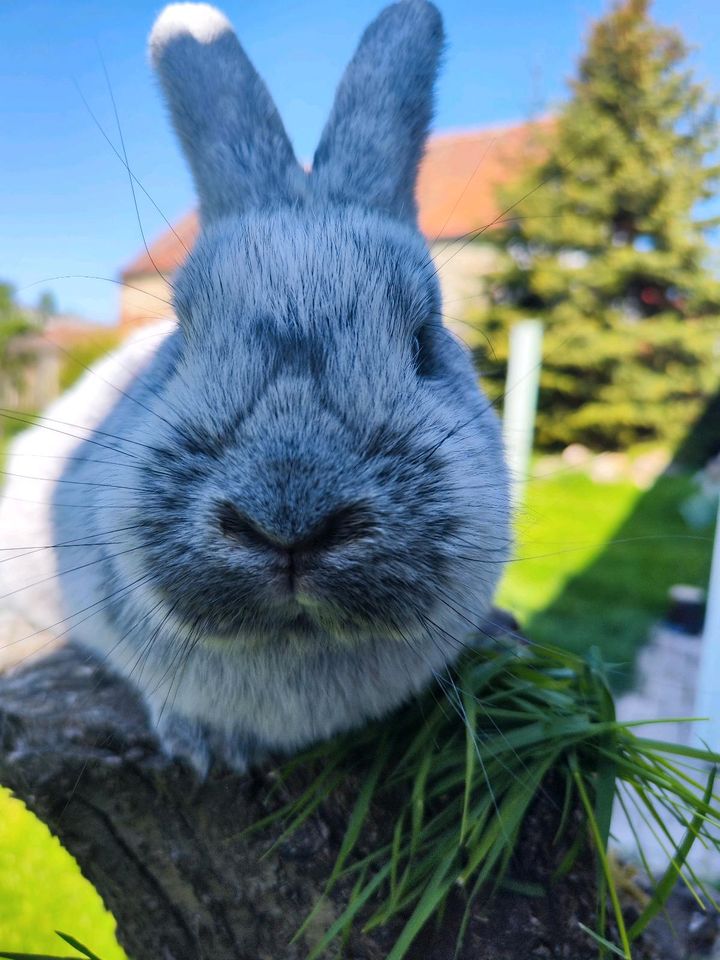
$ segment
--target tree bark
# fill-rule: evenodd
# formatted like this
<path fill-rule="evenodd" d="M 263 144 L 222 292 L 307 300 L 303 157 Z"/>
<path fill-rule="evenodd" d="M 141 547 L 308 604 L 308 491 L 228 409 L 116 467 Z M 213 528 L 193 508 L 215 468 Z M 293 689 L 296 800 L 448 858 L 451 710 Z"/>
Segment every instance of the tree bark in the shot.
<path fill-rule="evenodd" d="M 353 792 L 353 785 L 329 799 L 299 833 L 267 853 L 280 828 L 276 826 L 247 834 L 242 831 L 302 788 L 303 782 L 279 785 L 273 764 L 244 776 L 218 772 L 200 785 L 186 767 L 168 761 L 159 751 L 143 707 L 133 689 L 71 645 L 0 675 L 0 780 L 57 834 L 117 919 L 119 941 L 134 960 L 304 960 L 310 947 L 338 914 L 346 888 L 340 887 L 324 904 L 304 937 L 293 943 L 291 939 L 321 894 L 339 848 Z M 515 874 L 546 887 L 547 895 L 531 898 L 506 892 L 476 900 L 462 956 L 468 960 L 527 960 L 531 958 L 595 959 L 597 950 L 577 922 L 594 923 L 594 865 L 588 856 L 559 883 L 550 878 L 561 852 L 547 843 L 560 806 L 546 793 L 527 820 Z M 415 960 L 451 960 L 464 904 L 462 891 L 457 891 L 441 918 L 414 943 L 409 956 Z M 351 960 L 383 960 L 398 931 L 397 925 L 370 933 L 354 932 L 342 955 Z M 374 810 L 364 843 L 369 844 L 392 831 L 393 810 Z M 341 956 L 338 948 L 326 956 Z"/>

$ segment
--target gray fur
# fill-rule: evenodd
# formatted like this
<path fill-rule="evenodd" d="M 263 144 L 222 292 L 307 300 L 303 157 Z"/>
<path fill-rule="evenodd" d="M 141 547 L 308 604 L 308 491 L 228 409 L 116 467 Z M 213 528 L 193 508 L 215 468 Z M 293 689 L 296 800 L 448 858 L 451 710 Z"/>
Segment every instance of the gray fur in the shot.
<path fill-rule="evenodd" d="M 287 204 L 277 189 L 277 167 L 267 169 L 267 197 L 262 196 L 262 158 L 276 133 L 274 113 L 265 128 L 250 130 L 229 105 L 232 124 L 212 112 L 194 137 L 194 106 L 181 121 L 206 211 L 205 228 L 174 286 L 178 325 L 148 360 L 134 362 L 134 378 L 74 454 L 52 491 L 53 542 L 73 541 L 82 514 L 84 545 L 57 550 L 63 604 L 76 639 L 99 651 L 143 689 L 168 752 L 183 755 L 204 772 L 213 756 L 237 768 L 268 750 L 292 750 L 398 707 L 453 661 L 486 612 L 508 551 L 508 489 L 498 427 L 493 411 L 478 389 L 469 355 L 441 325 L 438 283 L 426 244 L 407 215 L 426 123 L 441 27 L 435 8 L 419 0 L 407 0 L 383 12 L 367 33 L 342 85 L 321 150 L 338 167 L 315 172 L 312 203 Z M 396 205 L 390 179 L 380 184 L 371 176 L 375 163 L 340 191 L 357 122 L 357 143 L 370 136 L 371 104 L 358 114 L 351 89 L 364 62 L 379 73 L 367 97 L 376 96 L 380 141 L 399 120 L 386 161 L 398 160 Z M 350 538 L 299 553 L 292 588 L 277 563 L 281 544 L 308 543 L 329 512 L 348 508 L 359 518 Z M 191 98 L 196 77 L 212 92 L 210 47 L 177 60 L 163 54 L 164 85 L 180 97 L 174 70 L 183 69 L 182 96 Z M 192 154 L 232 128 L 242 138 L 247 164 L 230 171 L 231 151 L 212 169 Z M 250 519 L 263 538 L 229 536 L 221 521 L 228 504 Z M 248 73 L 235 45 L 217 82 L 230 90 L 233 70 Z M 395 65 L 401 55 L 419 87 L 413 97 Z M 89 376 L 75 401 L 90 406 L 99 387 Z M 399 112 L 385 100 L 394 83 L 400 84 Z M 416 126 L 405 115 L 414 101 L 419 112 Z M 226 201 L 238 214 L 215 217 Z M 238 199 L 247 177 L 250 205 Z"/>
<path fill-rule="evenodd" d="M 207 220 L 268 204 L 294 200 L 304 192 L 306 175 L 299 165 L 270 94 L 249 60 L 224 16 L 206 4 L 172 4 L 158 18 L 149 41 L 150 57 L 160 79 L 176 131 L 192 169 L 200 200 L 202 216 Z"/>
<path fill-rule="evenodd" d="M 443 42 L 442 20 L 436 8 L 424 0 L 406 0 L 387 7 L 365 31 L 359 46 L 340 83 L 333 108 L 315 155 L 313 165 L 313 186 L 334 202 L 351 201 L 368 204 L 395 217 L 414 221 L 416 216 L 414 185 L 432 114 L 432 92 Z"/>

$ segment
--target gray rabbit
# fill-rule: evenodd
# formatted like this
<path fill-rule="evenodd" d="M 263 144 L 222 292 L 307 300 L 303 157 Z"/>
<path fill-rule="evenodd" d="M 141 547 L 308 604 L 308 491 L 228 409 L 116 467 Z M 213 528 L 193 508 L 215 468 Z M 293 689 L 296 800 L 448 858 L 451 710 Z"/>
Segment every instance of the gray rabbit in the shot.
<path fill-rule="evenodd" d="M 87 376 L 14 446 L 10 472 L 27 477 L 31 457 L 48 457 L 43 481 L 10 480 L 0 514 L 4 544 L 57 544 L 46 556 L 18 554 L 3 576 L 39 623 L 92 648 L 142 689 L 167 753 L 187 759 L 203 775 L 213 761 L 239 769 L 268 751 L 289 751 L 375 718 L 402 704 L 456 658 L 486 613 L 509 549 L 509 490 L 496 417 L 478 387 L 468 353 L 443 326 L 436 270 L 416 223 L 415 180 L 432 112 L 432 91 L 443 40 L 441 17 L 426 0 L 404 0 L 385 9 L 366 31 L 342 80 L 310 172 L 299 166 L 271 98 L 222 14 L 206 4 L 175 4 L 163 10 L 150 36 L 150 53 L 198 190 L 203 231 L 172 286 L 177 325 L 142 333 Z"/>

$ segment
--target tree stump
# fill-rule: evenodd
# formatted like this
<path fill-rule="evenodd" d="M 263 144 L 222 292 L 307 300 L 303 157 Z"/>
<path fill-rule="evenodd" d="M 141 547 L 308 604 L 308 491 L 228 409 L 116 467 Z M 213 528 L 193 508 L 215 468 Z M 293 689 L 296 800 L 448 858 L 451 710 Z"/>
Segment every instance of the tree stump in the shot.
<path fill-rule="evenodd" d="M 190 770 L 160 754 L 142 703 L 127 682 L 107 673 L 87 652 L 69 645 L 0 676 L 0 778 L 61 840 L 117 919 L 119 940 L 133 960 L 301 960 L 337 915 L 349 890 L 341 885 L 327 898 L 302 939 L 290 941 L 321 894 L 339 848 L 354 791 L 352 783 L 331 796 L 297 834 L 267 853 L 280 831 L 278 824 L 251 833 L 244 831 L 307 785 L 307 774 L 280 786 L 273 763 L 244 776 L 218 771 L 199 784 Z M 476 900 L 461 957 L 465 960 L 596 959 L 597 949 L 578 922 L 593 926 L 595 915 L 594 863 L 588 854 L 560 881 L 551 876 L 563 852 L 549 844 L 560 810 L 550 787 L 542 793 L 527 821 L 512 876 L 543 887 L 545 895 L 530 897 L 505 890 Z M 409 950 L 412 960 L 452 960 L 465 894 L 459 889 L 437 923 L 430 924 Z M 351 960 L 383 960 L 400 928 L 397 924 L 367 934 L 357 929 L 342 955 Z M 392 832 L 393 809 L 375 809 L 360 846 L 366 851 Z M 340 956 L 339 946 L 326 955 Z"/>

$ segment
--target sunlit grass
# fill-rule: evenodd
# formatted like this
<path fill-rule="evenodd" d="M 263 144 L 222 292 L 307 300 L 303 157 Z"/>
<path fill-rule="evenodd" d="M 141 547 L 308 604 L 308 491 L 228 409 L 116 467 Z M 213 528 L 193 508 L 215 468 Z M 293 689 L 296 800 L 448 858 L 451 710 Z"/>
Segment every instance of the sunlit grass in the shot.
<path fill-rule="evenodd" d="M 585 474 L 570 471 L 531 480 L 528 485 L 525 502 L 519 510 L 515 527 L 516 539 L 515 557 L 509 565 L 498 595 L 498 604 L 511 611 L 525 625 L 540 611 L 546 608 L 558 598 L 568 582 L 597 557 L 631 512 L 643 493 L 630 482 L 596 484 Z"/>
<path fill-rule="evenodd" d="M 618 689 L 628 684 L 637 652 L 647 641 L 652 625 L 663 617 L 668 607 L 668 590 L 673 584 L 683 583 L 706 587 L 709 575 L 713 533 L 712 526 L 696 530 L 687 525 L 679 509 L 696 488 L 688 475 L 660 476 L 650 490 L 640 490 L 628 481 L 598 484 L 584 473 L 566 472 L 530 482 L 526 504 L 517 521 L 517 559 L 510 564 L 500 589 L 498 603 L 516 614 L 531 640 L 539 644 L 557 645 L 581 654 L 592 646 L 599 648 L 606 663 L 614 665 L 611 676 Z"/>
<path fill-rule="evenodd" d="M 0 789 L 0 947 L 4 950 L 58 953 L 58 941 L 54 930 L 69 930 L 80 940 L 89 944 L 106 960 L 124 960 L 125 954 L 115 940 L 115 920 L 105 909 L 99 896 L 89 882 L 83 878 L 76 863 L 42 823 L 5 789 Z"/>

